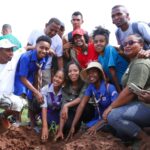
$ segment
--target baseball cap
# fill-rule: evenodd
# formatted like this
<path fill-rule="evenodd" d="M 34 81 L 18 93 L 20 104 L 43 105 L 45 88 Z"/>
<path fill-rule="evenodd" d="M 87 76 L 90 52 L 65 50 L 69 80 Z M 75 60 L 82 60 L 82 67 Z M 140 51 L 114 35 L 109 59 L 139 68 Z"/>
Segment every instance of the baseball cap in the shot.
<path fill-rule="evenodd" d="M 84 34 L 84 30 L 82 29 L 77 29 L 72 32 L 72 36 L 79 35 L 83 36 Z"/>
<path fill-rule="evenodd" d="M 7 39 L 4 39 L 0 40 L 0 48 L 6 48 L 4 49 L 11 48 L 15 47 L 17 46 L 13 44 Z"/>

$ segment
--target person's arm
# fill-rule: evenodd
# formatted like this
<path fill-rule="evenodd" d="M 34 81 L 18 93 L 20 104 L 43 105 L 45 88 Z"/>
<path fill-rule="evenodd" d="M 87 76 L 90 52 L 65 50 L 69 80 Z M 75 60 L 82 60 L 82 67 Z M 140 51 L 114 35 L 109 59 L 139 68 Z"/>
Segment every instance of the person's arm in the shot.
<path fill-rule="evenodd" d="M 47 108 L 43 107 L 42 110 L 42 133 L 41 138 L 43 142 L 46 142 L 44 141 L 48 139 L 48 130 L 47 117 Z"/>
<path fill-rule="evenodd" d="M 63 62 L 63 57 L 61 56 L 62 57 L 57 57 L 58 67 L 59 69 L 63 69 L 63 65 L 64 67 Z"/>
<path fill-rule="evenodd" d="M 84 110 L 84 109 L 90 98 L 89 96 L 84 96 L 79 105 L 76 111 L 76 113 L 73 121 L 72 124 L 71 128 L 67 137 L 67 139 L 68 139 L 73 136 L 74 132 L 75 132 L 75 128 Z"/>
<path fill-rule="evenodd" d="M 150 105 L 150 91 L 144 91 L 138 94 L 140 95 L 138 96 L 139 100 L 143 101 L 145 103 L 149 103 Z"/>
<path fill-rule="evenodd" d="M 70 54 L 70 48 L 72 48 L 72 43 L 68 42 L 67 36 L 68 38 L 68 34 L 64 36 L 62 42 L 63 40 L 63 53 L 66 58 L 70 58 L 69 52 Z"/>
<path fill-rule="evenodd" d="M 87 130 L 87 133 L 90 135 L 95 135 L 96 133 L 103 125 L 105 123 L 104 120 L 99 120 L 98 122 Z"/>
<path fill-rule="evenodd" d="M 107 117 L 109 113 L 110 113 L 113 108 L 116 108 L 124 105 L 128 103 L 133 100 L 133 99 L 135 96 L 135 94 L 130 91 L 127 85 L 121 92 L 116 100 L 114 101 L 113 102 L 104 112 L 103 115 L 103 119 L 106 120 L 107 120 Z"/>
<path fill-rule="evenodd" d="M 24 47 L 27 51 L 30 50 L 34 50 L 35 48 L 35 46 L 34 46 L 29 43 L 26 43 L 28 44 Z"/>
<path fill-rule="evenodd" d="M 40 103 L 43 103 L 43 97 L 41 93 L 28 81 L 26 77 L 20 77 L 20 78 L 22 82 L 27 88 L 33 92 L 37 99 Z"/>
<path fill-rule="evenodd" d="M 138 58 L 149 58 L 150 56 L 150 50 L 146 50 L 146 51 L 142 49 L 143 50 L 140 50 L 138 54 Z"/>
<path fill-rule="evenodd" d="M 109 70 L 111 74 L 113 82 L 116 88 L 119 93 L 121 92 L 121 86 L 120 88 L 119 82 L 117 76 L 116 71 L 114 67 L 109 67 Z"/>
<path fill-rule="evenodd" d="M 79 98 L 77 98 L 65 104 L 64 106 L 70 108 L 68 107 L 72 107 L 78 105 L 81 101 L 81 99 Z"/>

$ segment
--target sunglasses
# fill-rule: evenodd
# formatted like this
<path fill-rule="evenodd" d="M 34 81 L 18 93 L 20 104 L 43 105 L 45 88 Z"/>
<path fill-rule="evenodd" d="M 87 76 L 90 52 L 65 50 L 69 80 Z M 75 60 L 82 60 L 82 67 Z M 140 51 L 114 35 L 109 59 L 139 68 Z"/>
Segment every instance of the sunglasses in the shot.
<path fill-rule="evenodd" d="M 129 40 L 131 41 L 124 42 L 124 45 L 122 46 L 126 47 L 127 45 L 131 46 L 136 43 L 140 43 L 137 41 Z"/>

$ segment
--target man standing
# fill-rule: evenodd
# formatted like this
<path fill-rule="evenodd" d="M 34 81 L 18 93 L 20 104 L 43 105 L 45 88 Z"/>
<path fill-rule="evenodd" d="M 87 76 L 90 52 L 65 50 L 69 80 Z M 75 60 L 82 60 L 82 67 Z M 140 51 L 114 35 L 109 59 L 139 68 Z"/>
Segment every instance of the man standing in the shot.
<path fill-rule="evenodd" d="M 126 38 L 127 37 L 131 34 L 135 34 L 136 33 L 141 35 L 144 40 L 144 49 L 150 49 L 150 47 L 148 46 L 150 42 L 150 28 L 147 23 L 142 22 L 138 22 L 134 23 L 130 22 L 130 19 L 129 14 L 126 8 L 124 7 L 126 6 L 121 5 L 117 5 L 112 8 L 112 10 L 111 14 L 113 25 L 114 23 L 117 27 L 118 28 L 116 32 L 116 36 L 118 43 L 122 48 L 124 43 L 124 42 Z"/>
<path fill-rule="evenodd" d="M 58 34 L 57 34 L 59 31 L 61 26 L 61 22 L 56 18 L 51 18 L 48 23 L 46 23 L 44 30 L 35 30 L 30 34 L 27 46 L 27 50 L 29 50 L 34 49 L 36 42 L 37 38 L 42 35 L 46 35 L 50 37 L 52 41 L 51 48 L 53 51 L 54 49 L 54 54 L 56 55 L 57 59 L 57 65 L 59 69 L 62 69 L 63 67 L 63 61 L 62 57 L 63 53 L 62 44 L 62 40 Z M 52 60 L 52 56 L 49 56 L 49 58 L 46 64 L 45 69 L 43 72 L 43 82 L 42 80 L 43 86 L 49 83 L 51 78 L 51 74 Z"/>
<path fill-rule="evenodd" d="M 70 59 L 69 60 L 70 56 L 70 50 L 73 46 L 74 42 L 73 41 L 73 37 L 72 32 L 76 30 L 77 29 L 81 29 L 81 27 L 84 21 L 83 20 L 83 16 L 81 12 L 77 11 L 73 13 L 71 18 L 71 22 L 73 27 L 73 31 L 70 32 L 66 34 L 63 38 L 63 45 L 64 59 L 64 63 L 65 65 L 63 66 L 67 66 L 66 65 Z M 87 44 L 88 42 L 88 38 L 89 40 L 88 34 L 85 30 L 84 32 L 84 37 Z"/>

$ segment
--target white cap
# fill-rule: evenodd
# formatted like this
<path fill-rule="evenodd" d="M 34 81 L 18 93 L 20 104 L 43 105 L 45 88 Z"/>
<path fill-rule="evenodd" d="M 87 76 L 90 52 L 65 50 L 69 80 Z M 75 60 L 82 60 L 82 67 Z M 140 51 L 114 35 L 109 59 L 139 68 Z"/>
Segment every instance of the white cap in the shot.
<path fill-rule="evenodd" d="M 12 48 L 17 46 L 13 44 L 7 39 L 3 39 L 1 40 L 0 41 L 0 48 L 6 48 L 7 49 L 8 48 Z"/>

